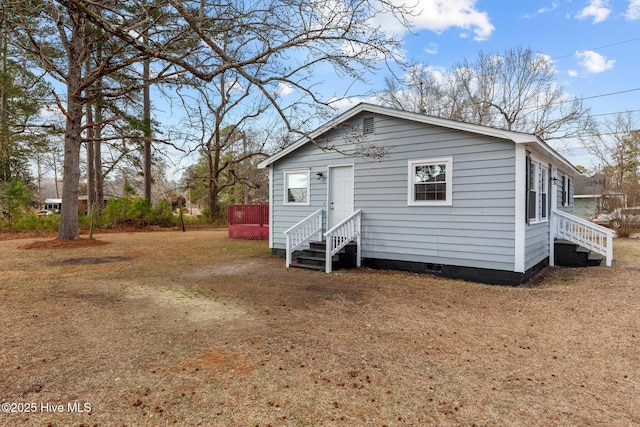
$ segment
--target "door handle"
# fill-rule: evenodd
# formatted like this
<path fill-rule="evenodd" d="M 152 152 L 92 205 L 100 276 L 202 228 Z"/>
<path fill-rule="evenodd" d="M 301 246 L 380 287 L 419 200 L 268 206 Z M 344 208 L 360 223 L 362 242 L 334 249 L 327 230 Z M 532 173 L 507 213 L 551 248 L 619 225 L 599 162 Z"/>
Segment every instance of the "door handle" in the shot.
<path fill-rule="evenodd" d="M 330 209 L 333 210 L 334 210 L 334 202 L 331 202 L 331 206 Z"/>

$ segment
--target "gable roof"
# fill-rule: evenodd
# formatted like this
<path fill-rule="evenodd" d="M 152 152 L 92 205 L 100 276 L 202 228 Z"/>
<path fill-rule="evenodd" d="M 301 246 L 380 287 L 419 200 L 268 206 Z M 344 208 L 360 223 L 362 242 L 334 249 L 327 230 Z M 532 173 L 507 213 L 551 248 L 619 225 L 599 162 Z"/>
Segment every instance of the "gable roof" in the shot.
<path fill-rule="evenodd" d="M 516 144 L 528 144 L 536 147 L 541 152 L 550 156 L 576 173 L 580 173 L 574 165 L 557 152 L 538 136 L 530 134 L 506 130 L 474 124 L 415 113 L 367 103 L 360 103 L 326 123 L 307 135 L 302 137 L 289 146 L 264 160 L 258 164 L 258 168 L 266 168 L 299 148 L 316 139 L 326 132 L 356 116 L 361 113 L 372 113 L 450 129 L 484 135 L 514 142 Z"/>

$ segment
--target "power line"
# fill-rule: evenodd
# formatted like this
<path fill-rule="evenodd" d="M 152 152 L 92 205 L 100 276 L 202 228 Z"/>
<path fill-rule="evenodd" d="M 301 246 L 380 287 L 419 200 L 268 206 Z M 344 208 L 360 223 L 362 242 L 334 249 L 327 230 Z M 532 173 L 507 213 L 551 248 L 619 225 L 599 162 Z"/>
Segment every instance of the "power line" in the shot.
<path fill-rule="evenodd" d="M 612 115 L 617 115 L 623 113 L 636 113 L 640 112 L 640 110 L 626 110 L 622 112 L 617 112 L 603 113 L 590 115 L 593 117 L 605 116 Z"/>
<path fill-rule="evenodd" d="M 587 97 L 579 98 L 582 100 L 591 99 L 615 95 L 632 92 L 636 91 L 640 91 L 640 88 L 633 88 L 635 89 L 630 89 L 621 91 L 613 92 Z"/>
<path fill-rule="evenodd" d="M 594 51 L 604 49 L 610 47 L 628 43 L 635 41 L 640 40 L 640 37 L 635 37 L 637 38 L 634 38 L 606 45 L 589 49 L 584 49 L 587 50 L 592 50 Z M 552 58 L 552 60 L 562 59 L 568 57 L 574 56 L 575 52 L 573 53 L 564 55 Z"/>

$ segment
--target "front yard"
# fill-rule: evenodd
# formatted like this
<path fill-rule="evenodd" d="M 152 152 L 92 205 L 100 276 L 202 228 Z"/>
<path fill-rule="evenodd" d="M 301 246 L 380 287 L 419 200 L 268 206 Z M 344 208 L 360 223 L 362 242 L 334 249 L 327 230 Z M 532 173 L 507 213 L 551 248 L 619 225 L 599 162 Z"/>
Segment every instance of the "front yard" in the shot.
<path fill-rule="evenodd" d="M 26 249 L 35 239 L 0 240 L 0 403 L 0 425 L 74 426 L 255 425 L 479 425 L 582 425 L 629 426 L 640 422 L 640 240 L 618 239 L 615 243 L 616 266 L 584 269 L 551 268 L 525 287 L 498 287 L 398 272 L 359 270 L 320 273 L 284 268 L 284 259 L 271 257 L 265 242 L 227 240 L 226 230 L 212 231 L 101 234 L 95 237 L 106 244 L 74 248 Z"/>

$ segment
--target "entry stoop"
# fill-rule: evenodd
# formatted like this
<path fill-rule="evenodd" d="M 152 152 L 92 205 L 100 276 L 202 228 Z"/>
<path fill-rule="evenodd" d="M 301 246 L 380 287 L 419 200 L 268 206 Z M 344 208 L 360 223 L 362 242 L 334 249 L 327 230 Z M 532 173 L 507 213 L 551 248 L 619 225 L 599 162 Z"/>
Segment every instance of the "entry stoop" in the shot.
<path fill-rule="evenodd" d="M 600 266 L 603 261 L 603 257 L 599 254 L 589 250 L 574 243 L 563 239 L 556 239 L 554 243 L 554 261 L 556 265 L 571 267 L 577 267 Z"/>
<path fill-rule="evenodd" d="M 326 241 L 320 242 L 310 242 L 310 248 L 294 252 L 292 258 L 295 262 L 291 263 L 290 267 L 302 268 L 320 271 L 325 271 L 326 255 Z M 348 244 L 338 253 L 332 257 L 332 269 L 356 268 L 356 262 L 357 244 L 353 242 Z"/>

